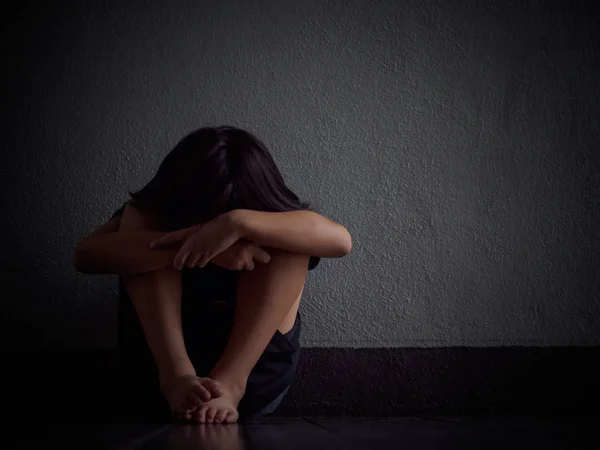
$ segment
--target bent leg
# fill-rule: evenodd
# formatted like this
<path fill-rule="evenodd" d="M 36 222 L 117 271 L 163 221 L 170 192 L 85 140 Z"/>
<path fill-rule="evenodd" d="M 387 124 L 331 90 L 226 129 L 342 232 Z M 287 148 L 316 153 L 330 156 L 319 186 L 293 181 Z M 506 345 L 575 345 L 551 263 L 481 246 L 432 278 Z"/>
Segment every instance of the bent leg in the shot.
<path fill-rule="evenodd" d="M 237 293 L 233 327 L 226 347 L 220 359 L 208 376 L 224 385 L 227 394 L 204 403 L 196 415 L 196 419 L 201 422 L 232 422 L 239 418 L 237 407 L 245 391 L 248 377 L 278 328 L 288 332 L 298 309 L 299 300 L 307 274 L 309 256 L 272 249 L 270 262 L 266 264 L 259 264 L 251 271 L 243 273 L 240 280 Z"/>
<path fill-rule="evenodd" d="M 161 388 L 172 410 L 179 413 L 185 418 L 191 418 L 191 412 L 199 403 L 199 398 L 210 398 L 201 383 L 189 358 L 185 347 L 182 329 L 181 314 L 181 272 L 174 269 L 169 268 L 146 273 L 122 276 L 125 287 L 133 304 L 141 324 L 149 347 L 156 363 L 160 379 Z"/>
<path fill-rule="evenodd" d="M 159 371 L 160 378 L 176 374 L 187 374 L 195 372 L 186 351 L 183 336 L 181 320 L 181 273 L 174 269 L 163 269 L 147 273 L 132 275 L 122 275 L 124 284 L 138 316 Z"/>

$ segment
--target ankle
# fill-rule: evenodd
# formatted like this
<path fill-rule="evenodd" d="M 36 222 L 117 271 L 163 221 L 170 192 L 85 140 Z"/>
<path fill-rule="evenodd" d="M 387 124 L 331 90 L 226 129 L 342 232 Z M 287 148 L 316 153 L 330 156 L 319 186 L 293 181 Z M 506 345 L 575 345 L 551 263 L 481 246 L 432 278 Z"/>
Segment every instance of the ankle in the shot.
<path fill-rule="evenodd" d="M 183 359 L 179 360 L 174 360 L 164 364 L 159 365 L 158 369 L 159 375 L 161 382 L 167 382 L 174 379 L 189 376 L 196 376 L 196 372 L 194 366 L 189 359 Z"/>
<path fill-rule="evenodd" d="M 244 395 L 246 389 L 247 381 L 247 377 L 234 376 L 228 373 L 224 372 L 215 372 L 210 372 L 209 377 L 219 382 L 228 390 L 233 394 L 240 397 Z"/>

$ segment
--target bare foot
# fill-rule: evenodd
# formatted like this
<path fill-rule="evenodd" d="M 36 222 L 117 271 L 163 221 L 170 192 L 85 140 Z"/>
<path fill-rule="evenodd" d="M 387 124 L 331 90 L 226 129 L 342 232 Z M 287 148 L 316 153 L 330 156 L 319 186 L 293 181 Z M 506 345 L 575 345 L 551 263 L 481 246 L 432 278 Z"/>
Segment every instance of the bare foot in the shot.
<path fill-rule="evenodd" d="M 197 423 L 213 423 L 217 424 L 224 423 L 235 423 L 239 418 L 237 407 L 244 394 L 244 388 L 234 386 L 219 380 L 215 379 L 219 383 L 223 390 L 223 394 L 217 398 L 214 398 L 208 401 L 202 402 L 201 406 L 193 413 L 194 419 Z"/>
<path fill-rule="evenodd" d="M 193 414 L 203 403 L 221 395 L 225 392 L 222 386 L 209 378 L 200 378 L 193 374 L 177 375 L 167 378 L 161 379 L 161 390 L 166 399 L 175 418 L 190 420 Z"/>

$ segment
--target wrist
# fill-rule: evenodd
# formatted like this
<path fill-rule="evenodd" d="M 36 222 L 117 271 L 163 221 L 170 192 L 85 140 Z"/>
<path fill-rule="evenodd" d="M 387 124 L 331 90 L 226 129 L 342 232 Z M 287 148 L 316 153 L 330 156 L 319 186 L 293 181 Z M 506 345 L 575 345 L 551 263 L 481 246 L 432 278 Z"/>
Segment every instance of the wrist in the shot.
<path fill-rule="evenodd" d="M 238 209 L 227 212 L 228 220 L 239 239 L 247 238 L 248 233 L 247 212 L 246 210 Z"/>

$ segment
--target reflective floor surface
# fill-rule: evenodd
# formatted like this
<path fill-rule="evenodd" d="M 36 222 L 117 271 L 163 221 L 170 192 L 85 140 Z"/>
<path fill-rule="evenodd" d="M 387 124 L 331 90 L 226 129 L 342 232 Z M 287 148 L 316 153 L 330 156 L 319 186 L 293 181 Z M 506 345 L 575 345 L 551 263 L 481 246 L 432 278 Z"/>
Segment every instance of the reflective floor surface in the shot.
<path fill-rule="evenodd" d="M 530 417 L 421 417 L 370 418 L 350 417 L 308 417 L 296 418 L 274 417 L 251 423 L 226 425 L 142 424 L 39 424 L 34 415 L 28 424 L 4 425 L 3 440 L 7 448 L 42 448 L 51 446 L 56 448 L 107 449 L 123 450 L 138 449 L 251 450 L 276 449 L 280 450 L 311 449 L 360 450 L 379 449 L 425 450 L 432 449 L 566 449 L 570 450 L 600 448 L 598 443 L 591 440 L 592 432 L 598 421 L 597 417 L 534 418 Z"/>

